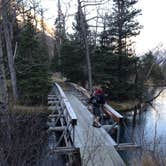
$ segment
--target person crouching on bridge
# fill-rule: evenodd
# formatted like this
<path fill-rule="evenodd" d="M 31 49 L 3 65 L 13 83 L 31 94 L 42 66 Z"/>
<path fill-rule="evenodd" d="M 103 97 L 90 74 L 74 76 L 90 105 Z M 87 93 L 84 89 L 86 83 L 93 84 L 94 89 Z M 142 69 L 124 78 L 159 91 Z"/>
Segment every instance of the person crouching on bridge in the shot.
<path fill-rule="evenodd" d="M 93 126 L 96 127 L 101 127 L 101 125 L 99 121 L 100 121 L 101 116 L 102 112 L 101 112 L 103 108 L 104 102 L 105 104 L 104 94 L 101 88 L 95 88 L 93 94 L 92 94 L 90 99 L 90 103 L 92 103 L 94 117 Z"/>

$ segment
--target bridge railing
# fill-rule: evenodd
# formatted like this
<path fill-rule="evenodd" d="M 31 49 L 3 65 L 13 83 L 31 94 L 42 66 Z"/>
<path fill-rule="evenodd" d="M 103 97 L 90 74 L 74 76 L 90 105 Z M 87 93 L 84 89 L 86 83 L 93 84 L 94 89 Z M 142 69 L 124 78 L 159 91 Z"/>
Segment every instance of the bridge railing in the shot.
<path fill-rule="evenodd" d="M 115 120 L 115 121 L 120 122 L 121 119 L 123 119 L 123 116 L 119 113 L 113 108 L 109 105 L 106 103 L 105 105 L 104 103 L 104 108 L 106 112 L 108 115 L 109 116 Z M 77 90 L 87 97 L 89 99 L 90 99 L 90 95 L 87 90 L 80 86 L 74 83 L 71 83 L 71 86 L 72 84 L 75 88 Z"/>
<path fill-rule="evenodd" d="M 55 96 L 55 103 L 54 101 L 55 106 L 54 110 L 50 116 L 50 118 L 55 118 L 56 116 L 55 124 L 53 128 L 51 128 L 51 130 L 58 131 L 62 131 L 62 133 L 58 141 L 57 142 L 56 146 L 57 148 L 63 139 L 64 139 L 67 146 L 71 146 L 69 145 L 75 146 L 75 127 L 77 124 L 77 119 L 76 115 L 67 98 L 61 87 L 56 83 L 54 83 L 53 86 L 53 93 Z M 61 126 L 58 127 L 58 123 L 60 120 Z M 56 112 L 57 110 L 58 114 L 54 112 Z"/>
<path fill-rule="evenodd" d="M 113 129 L 113 128 L 117 129 L 117 137 L 116 141 L 118 145 L 119 143 L 120 133 L 120 129 L 121 123 L 123 119 L 123 116 L 119 113 L 113 108 L 108 104 L 106 104 L 108 103 L 104 104 L 103 111 L 106 115 L 112 119 L 114 123 L 109 127 L 109 129 Z M 90 95 L 87 90 L 80 86 L 74 83 L 71 83 L 71 85 L 75 87 L 75 89 L 87 97 L 87 99 L 90 99 Z"/>
<path fill-rule="evenodd" d="M 54 83 L 54 85 L 57 89 L 59 93 L 60 94 L 56 94 L 59 96 L 57 96 L 61 102 L 61 106 L 66 108 L 64 110 L 64 115 L 69 118 L 68 120 L 75 126 L 77 123 L 77 118 L 75 113 L 73 109 L 70 104 L 70 103 L 67 98 L 61 87 L 56 83 Z"/>
<path fill-rule="evenodd" d="M 116 148 L 119 150 L 133 149 L 140 148 L 132 138 L 131 140 L 133 141 L 130 143 L 121 143 L 119 142 L 120 136 L 120 131 L 121 125 L 125 126 L 125 129 L 127 129 L 126 125 L 123 120 L 124 117 L 118 112 L 108 104 L 106 104 L 108 103 L 104 104 L 104 108 L 103 110 L 105 114 L 106 112 L 107 116 L 108 116 L 113 120 L 113 124 L 109 126 L 110 125 L 106 125 L 102 126 L 107 130 L 108 128 L 108 130 L 115 129 L 117 130 L 116 142 L 117 144 Z M 90 97 L 90 95 L 87 90 L 80 86 L 74 83 L 71 83 L 71 85 L 75 87 L 75 89 L 85 96 L 86 96 L 88 100 Z"/>
<path fill-rule="evenodd" d="M 104 105 L 104 109 L 107 115 L 110 115 L 108 116 L 112 117 L 113 120 L 119 123 L 120 123 L 123 118 L 124 117 L 109 105 L 107 103 L 105 104 Z"/>

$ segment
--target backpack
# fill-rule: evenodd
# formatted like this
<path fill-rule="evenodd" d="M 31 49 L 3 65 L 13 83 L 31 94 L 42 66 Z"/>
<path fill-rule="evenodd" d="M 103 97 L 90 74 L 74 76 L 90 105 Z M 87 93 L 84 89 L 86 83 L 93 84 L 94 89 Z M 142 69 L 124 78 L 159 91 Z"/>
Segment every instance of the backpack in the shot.
<path fill-rule="evenodd" d="M 91 103 L 93 104 L 97 104 L 98 103 L 96 95 L 95 97 L 94 95 L 91 99 Z"/>
<path fill-rule="evenodd" d="M 105 96 L 103 94 L 99 94 L 97 95 L 96 96 L 96 102 L 99 104 L 105 104 Z"/>

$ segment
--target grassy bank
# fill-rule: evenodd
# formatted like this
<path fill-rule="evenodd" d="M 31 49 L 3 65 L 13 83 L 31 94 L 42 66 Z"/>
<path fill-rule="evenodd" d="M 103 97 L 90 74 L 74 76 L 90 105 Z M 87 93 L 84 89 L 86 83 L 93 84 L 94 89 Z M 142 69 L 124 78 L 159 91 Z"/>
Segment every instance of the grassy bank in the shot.
<path fill-rule="evenodd" d="M 134 106 L 138 104 L 138 101 L 132 101 L 128 100 L 130 101 L 117 102 L 119 101 L 110 101 L 109 104 L 116 110 L 120 112 L 126 112 L 134 108 Z"/>

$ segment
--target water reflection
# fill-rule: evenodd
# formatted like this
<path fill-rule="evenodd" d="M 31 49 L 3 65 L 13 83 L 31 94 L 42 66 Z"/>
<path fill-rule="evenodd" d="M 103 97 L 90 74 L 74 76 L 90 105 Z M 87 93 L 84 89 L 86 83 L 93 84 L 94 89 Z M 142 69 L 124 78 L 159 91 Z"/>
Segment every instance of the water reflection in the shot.
<path fill-rule="evenodd" d="M 149 106 L 148 111 L 147 109 L 146 115 L 144 115 L 146 120 L 145 121 L 145 132 L 147 133 L 146 136 L 146 141 L 149 143 L 153 142 L 156 146 L 157 149 L 159 147 L 157 146 L 162 146 L 166 148 L 166 113 L 166 90 L 164 90 L 158 98 L 153 101 L 153 106 Z"/>
<path fill-rule="evenodd" d="M 143 112 L 139 115 L 137 115 L 136 120 L 135 127 L 133 127 L 132 122 L 132 116 L 128 117 L 127 124 L 129 132 L 133 137 L 137 144 L 141 145 L 144 150 L 150 151 L 156 154 L 160 154 L 160 156 L 162 156 L 166 157 L 166 90 L 164 90 L 160 95 L 160 96 L 153 101 L 152 106 L 148 105 L 148 106 L 144 112 Z M 128 134 L 125 130 L 124 139 L 125 137 L 125 141 L 131 141 L 126 139 Z M 159 89 L 156 93 L 157 93 L 161 90 Z"/>

